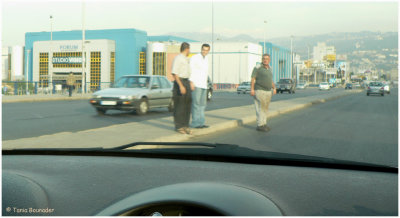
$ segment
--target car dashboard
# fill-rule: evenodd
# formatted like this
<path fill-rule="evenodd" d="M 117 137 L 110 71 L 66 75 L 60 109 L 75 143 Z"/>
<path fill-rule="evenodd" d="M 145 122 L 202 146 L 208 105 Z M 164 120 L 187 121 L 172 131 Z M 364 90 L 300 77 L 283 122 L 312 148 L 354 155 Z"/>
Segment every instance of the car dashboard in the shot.
<path fill-rule="evenodd" d="M 2 209 L 3 215 L 42 215 L 72 216 L 111 215 L 150 215 L 154 216 L 165 215 L 181 216 L 214 215 L 246 216 L 313 215 L 398 215 L 397 173 L 291 166 L 286 166 L 183 159 L 177 159 L 146 157 L 135 157 L 104 155 L 51 155 L 47 154 L 37 155 L 5 155 L 3 150 L 3 204 Z"/>

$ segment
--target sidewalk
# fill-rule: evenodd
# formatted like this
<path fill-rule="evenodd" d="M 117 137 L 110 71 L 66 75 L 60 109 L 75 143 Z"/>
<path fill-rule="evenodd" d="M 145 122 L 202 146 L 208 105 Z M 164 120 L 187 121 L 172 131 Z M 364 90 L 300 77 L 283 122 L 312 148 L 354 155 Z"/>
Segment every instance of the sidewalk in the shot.
<path fill-rule="evenodd" d="M 103 147 L 108 148 L 141 141 L 153 141 L 158 142 L 163 141 L 174 142 L 185 141 L 191 137 L 209 134 L 235 127 L 244 124 L 255 122 L 256 120 L 254 105 L 245 106 L 221 109 L 206 112 L 206 117 L 207 123 L 211 127 L 206 129 L 194 129 L 194 133 L 192 136 L 179 134 L 174 131 L 173 116 L 158 119 L 122 124 L 76 132 L 65 132 L 29 138 L 25 138 L 14 140 L 3 141 L 3 149 L 22 148 L 54 148 Z M 361 92 L 361 90 L 346 91 L 333 93 L 327 92 L 320 95 L 273 102 L 270 105 L 268 116 L 269 118 L 293 111 L 298 110 L 320 103 Z"/>
<path fill-rule="evenodd" d="M 6 103 L 27 102 L 31 102 L 50 101 L 71 100 L 80 100 L 89 99 L 92 95 L 92 93 L 86 93 L 82 94 L 78 93 L 74 93 L 71 98 L 67 95 L 69 94 L 47 94 L 27 95 L 2 95 L 2 103 Z"/>

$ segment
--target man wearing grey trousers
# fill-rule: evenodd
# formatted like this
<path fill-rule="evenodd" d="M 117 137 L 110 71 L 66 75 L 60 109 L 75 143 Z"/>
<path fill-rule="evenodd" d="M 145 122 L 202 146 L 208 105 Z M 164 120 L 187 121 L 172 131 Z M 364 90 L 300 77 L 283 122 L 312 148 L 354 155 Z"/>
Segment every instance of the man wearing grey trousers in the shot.
<path fill-rule="evenodd" d="M 272 70 L 269 65 L 270 61 L 270 55 L 265 53 L 262 57 L 262 65 L 254 68 L 252 73 L 251 80 L 251 96 L 254 96 L 255 105 L 257 120 L 257 130 L 267 132 L 271 129 L 267 124 L 267 114 L 272 95 L 276 94 L 276 89 L 273 80 Z"/>

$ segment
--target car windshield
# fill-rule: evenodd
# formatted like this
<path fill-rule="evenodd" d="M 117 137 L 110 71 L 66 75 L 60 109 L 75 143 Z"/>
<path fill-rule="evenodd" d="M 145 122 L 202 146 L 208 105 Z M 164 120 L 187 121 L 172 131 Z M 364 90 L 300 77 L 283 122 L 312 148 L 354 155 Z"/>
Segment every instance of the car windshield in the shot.
<path fill-rule="evenodd" d="M 291 80 L 289 79 L 283 79 L 279 80 L 279 83 L 291 83 Z"/>
<path fill-rule="evenodd" d="M 142 88 L 146 89 L 149 88 L 149 84 L 150 78 L 148 77 L 122 77 L 116 82 L 115 83 L 113 87 L 116 88 Z"/>
<path fill-rule="evenodd" d="M 378 82 L 372 82 L 368 85 L 371 86 L 383 86 L 383 84 Z"/>
<path fill-rule="evenodd" d="M 143 1 L 139 0 L 69 1 L 19 1 L 1 0 L 2 15 L 2 149 L 67 149 L 88 148 L 96 150 L 107 149 L 138 142 L 217 144 L 231 145 L 261 151 L 329 158 L 343 160 L 397 166 L 398 160 L 398 1 L 266 1 L 227 0 L 221 1 Z M 207 149 L 207 155 L 220 149 L 181 147 L 162 145 L 172 152 L 203 152 Z M 124 150 L 128 152 L 146 149 L 153 154 L 160 151 L 158 145 L 144 145 Z M 382 89 L 384 80 L 390 85 Z M 245 158 L 235 153 L 236 158 Z M 232 155 L 222 152 L 218 155 Z"/>

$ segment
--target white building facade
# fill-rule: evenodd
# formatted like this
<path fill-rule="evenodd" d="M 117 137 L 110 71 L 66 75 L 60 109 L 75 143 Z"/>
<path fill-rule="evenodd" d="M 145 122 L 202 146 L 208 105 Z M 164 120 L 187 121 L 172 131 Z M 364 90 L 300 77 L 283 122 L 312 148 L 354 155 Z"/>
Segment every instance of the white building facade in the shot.
<path fill-rule="evenodd" d="M 96 90 L 104 86 L 110 85 L 106 83 L 113 82 L 115 77 L 115 42 L 112 40 L 98 39 L 100 40 L 86 40 L 84 44 L 84 65 L 82 70 L 82 40 L 66 40 L 40 41 L 34 42 L 32 56 L 33 54 L 33 81 L 39 81 L 41 86 L 47 87 L 50 84 L 65 84 L 69 73 L 72 72 L 76 79 L 76 88 L 80 88 L 83 86 L 87 90 Z M 82 83 L 82 80 L 87 82 Z"/>

